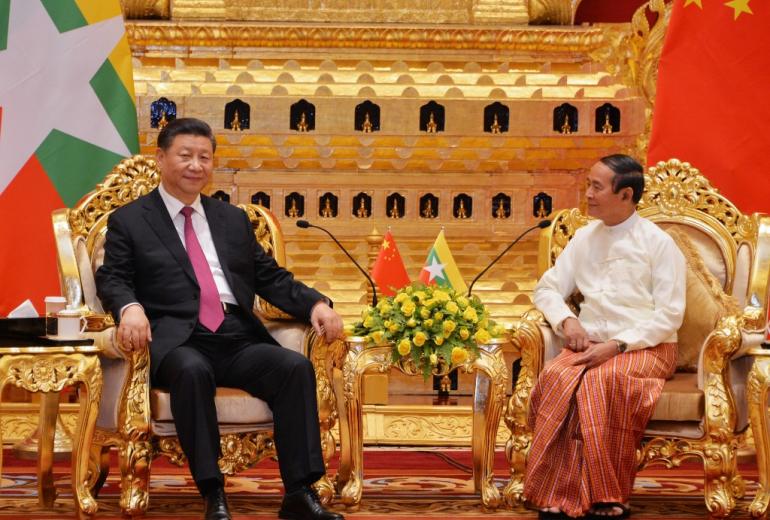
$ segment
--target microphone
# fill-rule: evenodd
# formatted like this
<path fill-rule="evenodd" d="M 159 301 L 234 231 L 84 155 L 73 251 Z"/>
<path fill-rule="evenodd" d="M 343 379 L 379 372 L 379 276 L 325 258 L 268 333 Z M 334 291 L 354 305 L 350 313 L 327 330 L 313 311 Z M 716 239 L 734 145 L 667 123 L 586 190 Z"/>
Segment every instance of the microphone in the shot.
<path fill-rule="evenodd" d="M 534 229 L 543 229 L 549 227 L 551 224 L 551 220 L 542 220 L 537 224 L 525 230 L 514 240 L 495 258 L 474 278 L 469 287 L 467 296 L 470 297 L 473 286 L 491 267 L 499 261 L 501 257 L 505 255 L 508 251 L 526 235 Z"/>
<path fill-rule="evenodd" d="M 320 226 L 312 224 L 305 220 L 297 220 L 296 226 L 303 229 L 312 228 L 316 228 L 326 233 L 347 256 L 365 277 L 368 281 L 372 288 L 373 293 L 372 304 L 374 307 L 377 303 L 377 299 L 376 286 L 370 275 L 366 272 L 339 241 L 334 236 L 330 231 Z"/>

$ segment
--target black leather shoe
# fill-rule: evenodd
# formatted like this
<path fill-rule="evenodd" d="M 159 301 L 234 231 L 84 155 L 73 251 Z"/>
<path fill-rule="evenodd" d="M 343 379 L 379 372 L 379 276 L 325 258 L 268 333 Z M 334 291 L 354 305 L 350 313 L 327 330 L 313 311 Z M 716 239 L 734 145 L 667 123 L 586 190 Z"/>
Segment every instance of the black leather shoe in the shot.
<path fill-rule="evenodd" d="M 207 494 L 205 498 L 205 520 L 231 520 L 231 516 L 228 507 L 225 494 L 223 488 L 216 488 Z"/>
<path fill-rule="evenodd" d="M 280 509 L 278 515 L 280 519 L 295 520 L 344 520 L 343 515 L 326 510 L 322 505 L 315 491 L 308 487 L 304 487 L 299 490 L 285 495 Z"/>

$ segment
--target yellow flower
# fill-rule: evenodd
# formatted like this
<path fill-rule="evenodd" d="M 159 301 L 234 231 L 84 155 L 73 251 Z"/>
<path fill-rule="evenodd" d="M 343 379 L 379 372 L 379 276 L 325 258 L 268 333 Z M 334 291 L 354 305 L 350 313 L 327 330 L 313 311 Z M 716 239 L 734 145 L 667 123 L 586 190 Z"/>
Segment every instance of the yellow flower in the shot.
<path fill-rule="evenodd" d="M 438 321 L 442 320 L 444 316 L 445 315 L 441 312 L 438 312 L 438 311 L 433 314 L 433 318 Z"/>
<path fill-rule="evenodd" d="M 383 332 L 379 330 L 375 331 L 374 331 L 369 335 L 370 341 L 376 345 L 378 345 L 382 344 L 383 338 Z"/>
<path fill-rule="evenodd" d="M 488 318 L 484 317 L 479 323 L 479 327 L 484 328 L 488 328 L 489 323 Z"/>
<path fill-rule="evenodd" d="M 401 312 L 406 316 L 412 316 L 416 308 L 415 303 L 410 300 L 404 302 L 401 306 Z"/>
<path fill-rule="evenodd" d="M 463 318 L 473 323 L 477 323 L 478 321 L 478 317 L 476 311 L 471 307 L 467 307 L 465 311 L 463 313 Z"/>
<path fill-rule="evenodd" d="M 461 308 L 459 309 L 464 309 L 468 307 L 469 303 L 468 299 L 464 296 L 460 296 L 456 299 L 457 305 Z"/>
<path fill-rule="evenodd" d="M 446 303 L 445 308 L 446 311 L 452 314 L 456 314 L 459 310 L 458 304 L 452 301 L 450 301 Z"/>
<path fill-rule="evenodd" d="M 385 300 L 384 300 L 380 302 L 379 302 L 377 306 L 382 316 L 386 316 L 391 312 L 392 308 L 390 304 Z"/>
<path fill-rule="evenodd" d="M 373 309 L 371 307 L 367 307 L 362 311 L 361 315 L 361 319 L 364 320 L 369 316 L 370 316 Z"/>
<path fill-rule="evenodd" d="M 474 336 L 475 341 L 480 344 L 484 344 L 488 342 L 492 338 L 487 330 L 482 328 L 478 330 Z"/>
<path fill-rule="evenodd" d="M 343 327 L 343 331 L 346 336 L 353 336 L 355 327 L 351 324 L 345 324 Z"/>
<path fill-rule="evenodd" d="M 467 328 L 464 328 L 464 327 L 459 330 L 459 335 L 462 340 L 466 340 L 469 338 L 470 334 L 470 333 Z"/>
<path fill-rule="evenodd" d="M 427 296 L 425 292 L 423 291 L 416 291 L 415 290 L 414 295 L 418 300 L 422 304 Z"/>
<path fill-rule="evenodd" d="M 404 293 L 400 293 L 396 295 L 394 299 L 394 302 L 399 303 L 401 303 L 408 299 L 408 295 Z"/>
<path fill-rule="evenodd" d="M 414 290 L 412 286 L 407 286 L 404 290 L 406 294 L 410 295 L 412 294 Z"/>
<path fill-rule="evenodd" d="M 434 343 L 439 346 L 443 344 L 444 342 L 444 337 L 441 335 L 436 335 L 433 339 Z"/>
<path fill-rule="evenodd" d="M 497 324 L 492 328 L 491 333 L 494 337 L 498 337 L 504 334 L 505 330 L 506 329 L 502 326 Z"/>
<path fill-rule="evenodd" d="M 368 328 L 372 328 L 374 325 L 374 319 L 372 316 L 368 316 L 364 319 L 363 323 L 364 327 Z"/>
<path fill-rule="evenodd" d="M 420 347 L 424 345 L 427 339 L 427 338 L 426 334 L 420 331 L 419 331 L 413 336 L 413 341 L 416 346 Z"/>
<path fill-rule="evenodd" d="M 391 320 L 384 320 L 383 323 L 383 327 L 388 328 L 389 328 L 392 323 Z"/>
<path fill-rule="evenodd" d="M 434 320 L 432 319 L 427 319 L 423 321 L 423 325 L 424 327 L 429 329 L 433 326 Z"/>
<path fill-rule="evenodd" d="M 401 330 L 403 328 L 397 323 L 392 323 L 388 328 L 389 332 L 394 333 L 395 333 Z"/>
<path fill-rule="evenodd" d="M 443 290 L 437 289 L 433 291 L 433 298 L 438 301 L 440 302 L 444 302 L 449 301 L 449 294 Z"/>
<path fill-rule="evenodd" d="M 431 309 L 437 305 L 437 300 L 433 298 L 430 298 L 424 302 L 424 304 L 427 309 Z"/>
<path fill-rule="evenodd" d="M 421 318 L 425 319 L 429 318 L 431 314 L 429 310 L 425 308 L 423 308 L 420 310 L 420 314 Z"/>
<path fill-rule="evenodd" d="M 431 365 L 435 365 L 434 366 L 438 364 L 438 357 L 435 353 L 431 353 L 433 354 L 430 354 L 429 358 Z"/>
<path fill-rule="evenodd" d="M 446 320 L 445 322 L 444 320 L 442 327 L 445 335 L 447 336 L 452 333 L 455 329 L 456 328 L 456 324 L 454 321 L 450 320 Z"/>
<path fill-rule="evenodd" d="M 405 356 L 409 354 L 411 350 L 411 342 L 410 340 L 405 338 L 401 340 L 398 344 L 397 348 L 399 353 L 403 356 Z"/>
<path fill-rule="evenodd" d="M 410 318 L 406 323 L 407 326 L 412 328 L 416 326 L 417 324 L 416 320 L 414 318 Z"/>
<path fill-rule="evenodd" d="M 455 365 L 462 364 L 467 360 L 468 356 L 468 352 L 464 349 L 460 347 L 453 347 L 451 354 L 451 363 Z"/>

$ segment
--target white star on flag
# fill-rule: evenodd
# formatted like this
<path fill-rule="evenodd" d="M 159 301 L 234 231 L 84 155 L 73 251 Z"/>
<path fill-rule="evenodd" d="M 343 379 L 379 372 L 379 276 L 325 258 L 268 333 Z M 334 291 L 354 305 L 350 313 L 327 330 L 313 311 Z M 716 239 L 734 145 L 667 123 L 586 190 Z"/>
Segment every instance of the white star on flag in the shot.
<path fill-rule="evenodd" d="M 438 262 L 438 258 L 434 256 L 430 261 L 432 263 L 428 266 L 424 266 L 422 270 L 429 272 L 429 278 L 428 283 L 432 282 L 436 278 L 443 280 L 445 279 L 444 272 L 444 264 Z"/>
<path fill-rule="evenodd" d="M 0 75 L 0 106 L 2 110 L 0 124 L 0 195 L 53 129 L 57 130 L 123 156 L 129 156 L 131 152 L 112 122 L 89 82 L 109 56 L 124 34 L 123 17 L 117 16 L 99 23 L 60 33 L 40 1 L 25 0 L 11 3 L 7 49 L 0 52 L 0 71 L 14 71 Z M 69 97 L 63 104 L 60 97 L 48 95 L 52 87 L 68 93 Z"/>

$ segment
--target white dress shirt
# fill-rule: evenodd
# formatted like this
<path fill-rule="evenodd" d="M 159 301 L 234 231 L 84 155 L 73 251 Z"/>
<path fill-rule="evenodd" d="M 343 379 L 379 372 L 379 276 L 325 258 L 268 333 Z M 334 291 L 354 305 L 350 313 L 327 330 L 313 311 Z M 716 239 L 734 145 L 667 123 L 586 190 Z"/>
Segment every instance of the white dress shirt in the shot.
<path fill-rule="evenodd" d="M 192 225 L 211 270 L 221 301 L 233 304 L 237 304 L 232 291 L 224 275 L 214 244 L 204 209 L 201 203 L 200 194 L 191 205 L 193 212 L 191 216 Z M 167 192 L 161 182 L 158 189 L 162 199 L 170 215 L 175 228 L 183 245 L 187 249 L 184 233 L 184 226 L 185 218 L 181 211 L 186 205 Z"/>
<path fill-rule="evenodd" d="M 584 298 L 578 319 L 592 341 L 602 342 L 614 339 L 627 343 L 627 350 L 633 350 L 654 346 L 664 342 L 675 342 L 684 315 L 686 282 L 686 261 L 671 237 L 658 226 L 634 213 L 626 221 L 614 226 L 607 226 L 597 219 L 578 230 L 557 259 L 553 267 L 544 274 L 534 290 L 534 302 L 559 335 L 563 337 L 562 324 L 567 317 L 576 317 L 566 304 L 565 299 L 578 289 Z"/>

